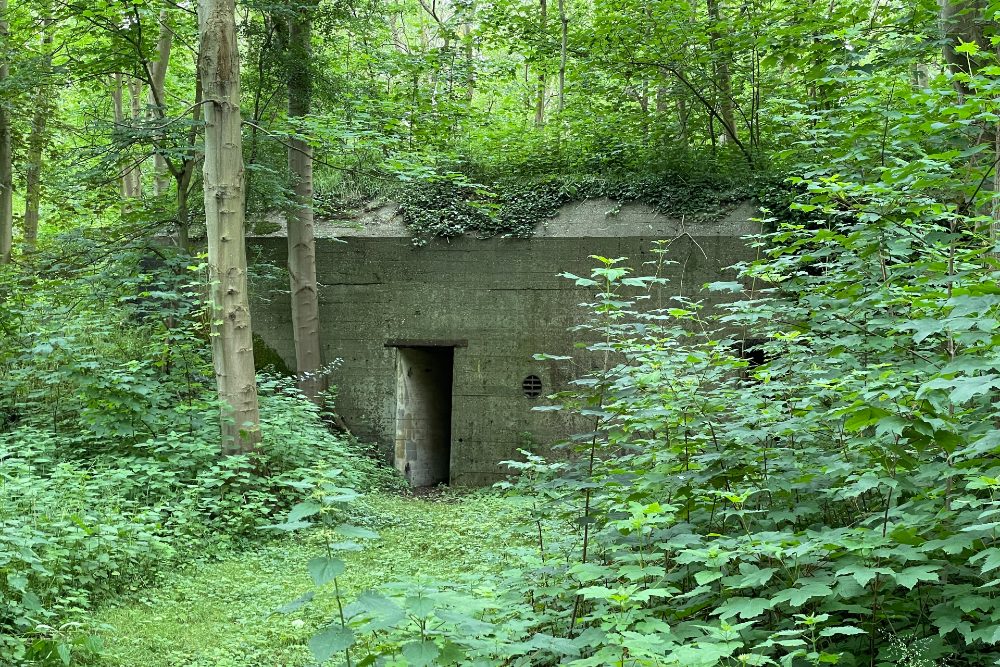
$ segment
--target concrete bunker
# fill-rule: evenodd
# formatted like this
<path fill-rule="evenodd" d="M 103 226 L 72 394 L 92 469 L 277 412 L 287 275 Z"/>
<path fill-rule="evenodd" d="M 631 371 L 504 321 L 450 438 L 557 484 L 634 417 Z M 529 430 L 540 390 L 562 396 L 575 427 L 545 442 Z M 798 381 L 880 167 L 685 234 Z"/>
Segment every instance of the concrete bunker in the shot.
<path fill-rule="evenodd" d="M 387 346 L 396 350 L 396 397 L 394 462 L 396 466 L 414 488 L 451 483 L 453 389 L 455 348 L 462 343 L 452 342 L 390 341 Z"/>
<path fill-rule="evenodd" d="M 601 200 L 567 203 L 554 218 L 539 222 L 535 235 L 524 239 L 459 237 L 433 240 L 416 248 L 394 205 L 376 209 L 346 221 L 316 221 L 317 257 L 324 360 L 339 360 L 329 377 L 337 389 L 336 411 L 355 436 L 374 443 L 416 487 L 444 483 L 457 486 L 490 484 L 506 478 L 512 471 L 501 462 L 520 458 L 523 448 L 548 455 L 550 445 L 589 428 L 589 423 L 561 410 L 544 410 L 547 395 L 573 388 L 574 368 L 554 357 L 572 357 L 579 368 L 589 368 L 590 354 L 577 344 L 589 334 L 577 328 L 591 316 L 580 304 L 593 301 L 593 289 L 559 275 L 564 272 L 587 277 L 596 264 L 592 256 L 625 257 L 636 272 L 655 271 L 669 282 L 662 294 L 664 301 L 674 295 L 697 300 L 709 308 L 733 297 L 725 292 L 703 292 L 704 283 L 736 279 L 729 267 L 757 256 L 740 237 L 760 230 L 752 204 L 742 205 L 717 221 L 696 223 L 669 218 L 644 205 Z M 272 294 L 261 286 L 252 305 L 254 330 L 292 367 L 294 363 L 294 340 L 286 282 L 281 282 Z M 287 239 L 280 233 L 249 239 L 251 255 L 279 266 L 287 263 Z M 671 239 L 666 264 L 652 245 L 655 239 Z M 537 353 L 552 355 L 554 359 L 538 359 Z"/>

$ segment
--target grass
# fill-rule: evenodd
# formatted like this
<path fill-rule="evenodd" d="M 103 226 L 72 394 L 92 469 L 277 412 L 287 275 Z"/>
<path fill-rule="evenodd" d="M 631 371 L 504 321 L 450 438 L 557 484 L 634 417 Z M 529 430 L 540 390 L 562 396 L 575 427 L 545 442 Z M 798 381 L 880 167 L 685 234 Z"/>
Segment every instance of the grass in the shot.
<path fill-rule="evenodd" d="M 305 562 L 319 553 L 318 536 L 301 533 L 221 561 L 199 563 L 167 577 L 160 586 L 127 603 L 102 609 L 90 620 L 103 630 L 104 654 L 98 664 L 110 667 L 295 667 L 315 664 L 305 643 L 315 629 L 329 622 L 336 608 L 331 596 L 290 615 L 276 615 L 271 612 L 312 588 Z M 483 492 L 471 494 L 419 499 L 388 495 L 370 495 L 364 501 L 369 527 L 380 532 L 380 539 L 370 542 L 365 550 L 342 555 L 348 566 L 338 582 L 347 600 L 368 589 L 399 580 L 455 581 L 501 568 L 507 547 L 515 546 L 510 529 L 516 514 L 506 499 Z"/>

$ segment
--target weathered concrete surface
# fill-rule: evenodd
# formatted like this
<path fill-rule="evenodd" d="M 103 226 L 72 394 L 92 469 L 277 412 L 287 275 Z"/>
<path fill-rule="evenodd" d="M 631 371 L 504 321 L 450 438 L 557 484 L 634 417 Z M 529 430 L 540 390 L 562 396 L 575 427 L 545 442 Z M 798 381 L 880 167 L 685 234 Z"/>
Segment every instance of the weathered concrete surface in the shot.
<path fill-rule="evenodd" d="M 739 236 L 757 231 L 748 206 L 718 225 L 688 225 L 658 215 L 644 207 L 624 206 L 616 216 L 603 215 L 617 205 L 599 200 L 568 206 L 532 239 L 438 239 L 418 249 L 392 215 L 352 234 L 339 234 L 344 241 L 321 240 L 316 247 L 325 361 L 344 360 L 331 379 L 339 387 L 338 412 L 359 437 L 378 442 L 388 454 L 396 451 L 397 437 L 397 380 L 398 348 L 385 346 L 394 341 L 467 341 L 467 346 L 454 348 L 451 431 L 451 483 L 456 484 L 487 484 L 509 473 L 498 462 L 519 457 L 517 451 L 531 441 L 545 445 L 568 436 L 579 427 L 561 413 L 530 410 L 545 403 L 544 394 L 568 388 L 570 378 L 565 364 L 533 360 L 535 353 L 580 354 L 572 345 L 579 336 L 566 330 L 586 319 L 588 311 L 578 305 L 591 299 L 591 292 L 558 275 L 563 272 L 587 276 L 596 263 L 589 256 L 627 257 L 638 275 L 654 274 L 659 256 L 652 251 L 653 240 L 672 239 L 666 258 L 674 262 L 659 270 L 671 283 L 665 295 L 692 295 L 710 302 L 724 297 L 699 291 L 703 283 L 733 278 L 724 268 L 753 257 Z M 255 302 L 252 315 L 255 331 L 293 367 L 294 353 L 287 295 L 275 294 L 268 303 Z M 284 237 L 251 239 L 263 257 L 283 267 L 287 256 Z M 543 398 L 524 397 L 521 384 L 527 375 L 537 375 L 543 382 Z"/>

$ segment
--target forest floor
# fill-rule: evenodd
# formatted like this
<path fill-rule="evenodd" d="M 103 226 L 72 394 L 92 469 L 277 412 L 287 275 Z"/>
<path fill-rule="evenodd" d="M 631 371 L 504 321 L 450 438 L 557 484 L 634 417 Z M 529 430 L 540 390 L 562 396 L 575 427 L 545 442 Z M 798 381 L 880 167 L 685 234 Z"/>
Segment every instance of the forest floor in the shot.
<path fill-rule="evenodd" d="M 298 533 L 252 550 L 194 564 L 163 579 L 159 585 L 126 602 L 99 610 L 91 619 L 101 630 L 105 651 L 98 665 L 121 667 L 288 667 L 314 664 L 305 642 L 319 626 L 329 623 L 335 604 L 331 595 L 291 614 L 274 614 L 274 610 L 312 589 L 305 563 L 321 551 L 316 538 Z M 338 581 L 347 603 L 363 591 L 396 581 L 454 581 L 498 568 L 505 548 L 513 545 L 511 534 L 515 513 L 505 498 L 484 492 L 461 495 L 452 493 L 421 498 L 379 494 L 367 496 L 364 501 L 381 537 L 368 543 L 363 551 L 342 554 L 348 568 Z"/>

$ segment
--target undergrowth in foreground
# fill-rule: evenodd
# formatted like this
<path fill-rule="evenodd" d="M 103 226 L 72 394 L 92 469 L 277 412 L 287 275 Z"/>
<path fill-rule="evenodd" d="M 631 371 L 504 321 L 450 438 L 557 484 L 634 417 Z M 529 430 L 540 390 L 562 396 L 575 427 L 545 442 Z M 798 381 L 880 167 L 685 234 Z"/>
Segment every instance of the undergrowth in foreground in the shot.
<path fill-rule="evenodd" d="M 741 268 L 739 281 L 711 283 L 708 290 L 731 295 L 729 303 L 709 315 L 700 301 L 677 296 L 663 280 L 618 258 L 598 257 L 591 276 L 567 276 L 594 293 L 585 337 L 597 366 L 547 407 L 589 418 L 592 430 L 564 444 L 577 455 L 565 462 L 529 457 L 513 493 L 531 507 L 538 526 L 534 548 L 519 550 L 517 564 L 471 585 L 430 593 L 411 586 L 365 595 L 331 616 L 309 643 L 318 661 L 333 664 L 620 667 L 778 665 L 782 666 L 983 667 L 1000 663 L 1000 427 L 1000 276 L 995 217 L 978 214 L 996 205 L 981 189 L 993 167 L 977 176 L 968 159 L 980 149 L 953 150 L 970 121 L 995 124 L 998 68 L 990 66 L 962 80 L 972 93 L 956 102 L 951 79 L 939 76 L 925 91 L 893 92 L 876 71 L 858 69 L 837 74 L 844 90 L 878 91 L 858 102 L 858 115 L 816 114 L 817 139 L 800 148 L 798 218 L 780 211 L 768 222 L 776 230 L 755 240 L 762 259 Z M 931 123 L 954 135 L 928 134 Z M 752 369 L 748 352 L 763 362 Z"/>
<path fill-rule="evenodd" d="M 218 411 L 206 350 L 202 302 L 190 258 L 180 257 L 149 273 L 137 271 L 140 255 L 118 257 L 116 263 L 85 270 L 73 279 L 57 278 L 31 300 L 14 291 L 0 302 L 0 522 L 0 665 L 64 665 L 101 653 L 101 638 L 87 619 L 87 611 L 102 602 L 138 592 L 171 568 L 194 559 L 208 559 L 269 536 L 257 530 L 293 504 L 306 480 L 335 468 L 343 483 L 366 488 L 399 488 L 399 479 L 350 437 L 330 433 L 316 407 L 298 397 L 289 380 L 262 376 L 260 386 L 264 442 L 253 455 L 222 457 L 219 446 Z M 0 286 L 47 282 L 43 276 L 4 269 Z"/>
<path fill-rule="evenodd" d="M 98 664 L 119 667 L 253 667 L 260 665 L 307 666 L 315 663 L 305 642 L 335 609 L 335 601 L 319 599 L 315 606 L 287 614 L 274 613 L 313 585 L 305 565 L 319 552 L 323 535 L 303 533 L 214 562 L 201 562 L 166 578 L 156 587 L 131 594 L 125 604 L 108 605 L 88 621 L 99 630 L 105 651 Z M 376 493 L 355 501 L 357 523 L 380 534 L 381 539 L 370 542 L 364 550 L 344 553 L 345 569 L 339 580 L 343 595 L 350 598 L 393 581 L 455 581 L 496 571 L 503 563 L 511 544 L 508 536 L 512 507 L 502 498 L 484 492 L 470 495 L 451 494 L 428 500 Z"/>

